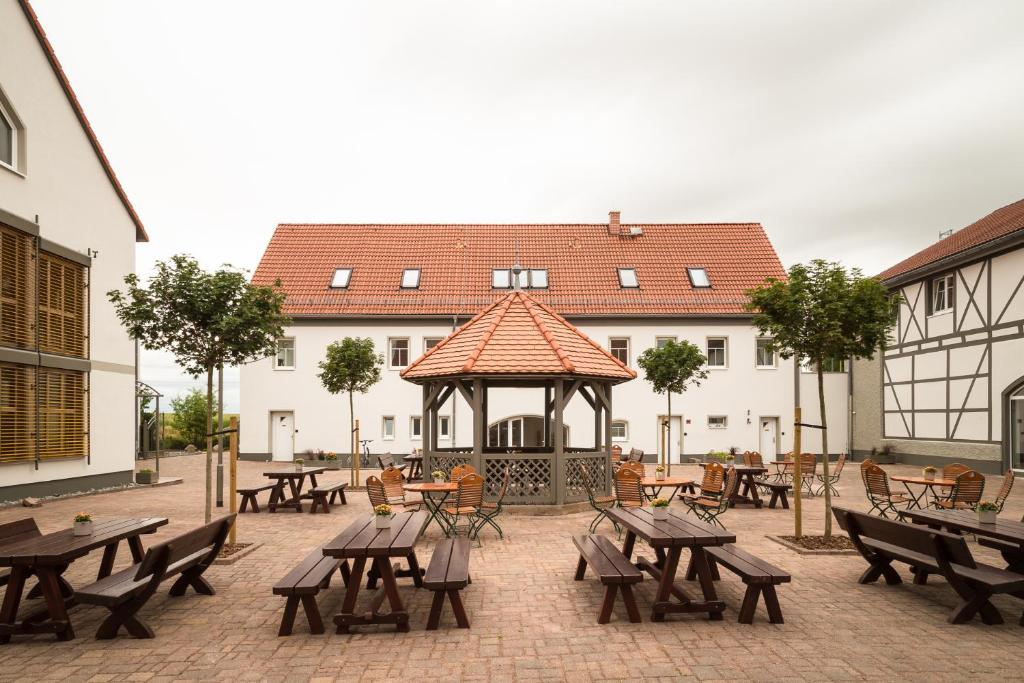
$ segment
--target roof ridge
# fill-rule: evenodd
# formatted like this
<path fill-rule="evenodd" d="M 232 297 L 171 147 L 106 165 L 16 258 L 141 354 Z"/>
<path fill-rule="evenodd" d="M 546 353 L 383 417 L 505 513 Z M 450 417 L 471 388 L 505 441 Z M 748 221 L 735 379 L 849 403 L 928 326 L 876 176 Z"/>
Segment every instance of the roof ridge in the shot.
<path fill-rule="evenodd" d="M 462 369 L 463 374 L 470 372 L 498 326 L 511 305 L 513 298 L 511 294 L 498 301 L 486 310 L 490 311 L 504 303 L 503 307 L 498 313 L 469 355 Z"/>
<path fill-rule="evenodd" d="M 551 331 L 547 328 L 532 307 L 534 300 L 528 295 L 520 291 L 516 292 L 519 297 L 538 330 L 555 353 L 564 369 L 568 372 L 575 372 L 575 366 L 564 350 L 563 350 Z"/>
<path fill-rule="evenodd" d="M 573 330 L 577 335 L 585 340 L 593 347 L 602 353 L 621 367 L 631 373 L 633 377 L 637 376 L 636 371 L 623 363 L 605 348 L 597 343 L 586 334 L 555 311 L 540 301 L 534 300 L 532 301 L 544 310 L 558 319 Z"/>
<path fill-rule="evenodd" d="M 399 222 L 395 223 L 381 222 L 356 223 L 294 222 L 278 222 L 276 227 L 589 227 L 607 229 L 608 223 L 562 222 L 518 222 L 514 223 L 492 222 Z M 620 226 L 659 227 L 694 227 L 717 226 L 763 226 L 760 221 L 704 221 L 702 222 L 667 222 L 621 223 Z"/>

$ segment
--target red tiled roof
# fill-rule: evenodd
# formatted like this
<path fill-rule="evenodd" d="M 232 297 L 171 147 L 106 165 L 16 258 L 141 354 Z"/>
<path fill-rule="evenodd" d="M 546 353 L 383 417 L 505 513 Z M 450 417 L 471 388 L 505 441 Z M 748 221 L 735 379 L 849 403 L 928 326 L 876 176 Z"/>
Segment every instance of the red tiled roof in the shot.
<path fill-rule="evenodd" d="M 402 371 L 400 376 L 411 381 L 430 378 L 475 375 L 503 376 L 528 375 L 575 375 L 625 381 L 636 377 L 636 372 L 627 367 L 558 314 L 523 291 L 513 291 L 502 297 L 455 331 Z"/>
<path fill-rule="evenodd" d="M 884 281 L 923 267 L 1010 234 L 1024 228 L 1024 198 L 992 212 L 983 218 L 922 250 L 884 271 L 877 277 Z"/>
<path fill-rule="evenodd" d="M 637 237 L 610 231 L 608 224 L 432 225 L 341 225 L 279 224 L 252 279 L 262 285 L 279 279 L 287 296 L 286 312 L 293 316 L 357 317 L 366 316 L 434 316 L 471 315 L 491 304 L 498 291 L 491 288 L 491 269 L 510 268 L 517 259 L 523 268 L 548 269 L 548 290 L 531 290 L 531 296 L 568 316 L 599 315 L 744 315 L 745 290 L 760 285 L 769 277 L 785 278 L 785 272 L 761 225 L 755 224 L 646 224 L 622 227 L 623 233 L 634 227 L 643 230 Z M 686 267 L 705 267 L 712 284 L 710 289 L 693 289 L 686 274 Z M 617 271 L 619 267 L 636 268 L 640 286 L 637 290 L 620 288 Z M 403 290 L 399 286 L 403 268 L 421 268 L 420 288 Z M 335 268 L 354 268 L 348 289 L 328 288 Z"/>
<path fill-rule="evenodd" d="M 139 216 L 127 196 L 102 148 L 66 75 L 49 41 L 29 0 L 18 0 L 49 62 L 93 148 L 110 182 L 133 222 L 136 228 L 136 242 L 148 242 L 149 238 Z"/>

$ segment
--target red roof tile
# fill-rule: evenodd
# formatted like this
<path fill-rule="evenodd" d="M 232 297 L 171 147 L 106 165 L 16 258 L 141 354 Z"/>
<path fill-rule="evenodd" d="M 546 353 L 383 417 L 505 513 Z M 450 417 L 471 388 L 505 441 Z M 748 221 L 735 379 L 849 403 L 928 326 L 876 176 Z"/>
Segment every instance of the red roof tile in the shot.
<path fill-rule="evenodd" d="M 625 381 L 636 377 L 636 372 L 627 367 L 558 314 L 523 291 L 513 291 L 502 297 L 435 346 L 401 372 L 403 378 L 413 381 L 430 378 L 475 375 L 502 376 L 527 375 L 575 375 Z"/>
<path fill-rule="evenodd" d="M 517 258 L 523 268 L 548 269 L 549 289 L 530 291 L 532 297 L 569 316 L 600 315 L 744 315 L 745 291 L 760 284 L 768 277 L 786 277 L 782 266 L 761 225 L 749 224 L 661 224 L 623 225 L 622 233 L 638 227 L 643 233 L 635 236 L 610 231 L 607 224 L 433 225 L 279 224 L 252 279 L 258 284 L 270 284 L 279 279 L 287 296 L 286 313 L 296 317 L 431 316 L 474 315 L 503 291 L 491 288 L 491 269 L 510 268 Z M 712 284 L 710 289 L 694 289 L 687 278 L 686 267 L 705 267 Z M 640 286 L 637 290 L 620 288 L 617 272 L 618 267 L 636 268 Z M 328 287 L 335 268 L 353 267 L 349 288 L 332 290 Z M 399 288 L 403 268 L 421 268 L 419 289 Z"/>
<path fill-rule="evenodd" d="M 884 281 L 923 267 L 1023 229 L 1024 229 L 1024 198 L 991 213 L 972 224 L 935 243 L 882 272 L 878 277 Z"/>

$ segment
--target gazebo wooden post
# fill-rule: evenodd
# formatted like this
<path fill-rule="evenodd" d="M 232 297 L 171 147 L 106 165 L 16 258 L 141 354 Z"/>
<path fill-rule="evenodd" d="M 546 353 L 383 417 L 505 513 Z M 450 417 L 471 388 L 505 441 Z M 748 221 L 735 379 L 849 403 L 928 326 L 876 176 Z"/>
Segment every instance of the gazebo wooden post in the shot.
<path fill-rule="evenodd" d="M 549 449 L 552 443 L 551 438 L 551 412 L 550 407 L 552 404 L 552 388 L 548 382 L 545 381 L 544 390 L 543 435 L 544 446 Z"/>
<path fill-rule="evenodd" d="M 612 383 L 608 382 L 603 385 L 605 397 L 604 408 L 605 436 L 604 448 L 606 459 L 606 491 L 610 491 L 612 484 L 612 468 L 611 464 L 612 442 Z"/>
<path fill-rule="evenodd" d="M 594 400 L 591 405 L 592 405 L 594 412 L 594 450 L 599 451 L 603 450 L 602 445 L 603 443 L 601 437 L 603 425 L 602 420 L 602 403 L 598 400 Z M 597 382 L 590 382 L 590 386 L 593 387 Z"/>
<path fill-rule="evenodd" d="M 473 444 L 472 463 L 478 472 L 483 472 L 483 453 L 487 429 L 485 400 L 486 392 L 483 378 L 475 378 L 473 382 L 472 408 L 473 420 Z"/>
<path fill-rule="evenodd" d="M 563 504 L 565 500 L 565 479 L 566 475 L 564 465 L 564 380 L 560 378 L 554 380 L 554 398 L 553 433 L 554 439 L 553 460 L 555 487 L 555 503 L 559 505 Z"/>
<path fill-rule="evenodd" d="M 430 405 L 431 383 L 426 381 L 422 386 L 423 401 L 421 423 L 421 441 L 423 445 L 424 459 L 422 464 L 424 481 L 428 480 L 429 473 L 436 469 L 433 461 L 434 457 L 434 452 L 430 445 L 430 436 L 432 432 L 432 423 L 430 419 Z"/>

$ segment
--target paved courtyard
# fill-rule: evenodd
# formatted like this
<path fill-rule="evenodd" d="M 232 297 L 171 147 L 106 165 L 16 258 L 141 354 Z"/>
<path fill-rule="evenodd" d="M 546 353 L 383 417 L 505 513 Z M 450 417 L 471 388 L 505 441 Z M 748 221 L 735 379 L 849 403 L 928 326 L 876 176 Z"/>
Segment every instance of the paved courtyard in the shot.
<path fill-rule="evenodd" d="M 943 581 L 933 579 L 929 586 L 860 586 L 855 582 L 866 565 L 859 556 L 801 557 L 765 538 L 765 534 L 792 534 L 793 511 L 731 509 L 724 519 L 741 546 L 791 572 L 794 581 L 778 590 L 786 624 L 770 625 L 761 606 L 752 626 L 735 623 L 744 586 L 726 571 L 717 589 L 728 606 L 724 621 L 712 622 L 698 615 L 675 615 L 662 624 L 648 621 L 655 585 L 648 577 L 637 592 L 644 623 L 629 624 L 619 604 L 609 625 L 595 624 L 603 588 L 589 575 L 583 583 L 571 580 L 577 556 L 569 536 L 587 529 L 591 513 L 549 517 L 504 514 L 505 541 L 486 531 L 471 557 L 472 584 L 463 593 L 472 629 L 457 630 L 447 607 L 440 631 L 424 631 L 431 594 L 401 580 L 412 629 L 403 635 L 383 627 L 363 628 L 350 635 L 334 635 L 330 620 L 342 602 L 339 577 L 319 599 L 329 633 L 310 636 L 300 611 L 294 636 L 276 637 L 284 600 L 271 594 L 271 585 L 311 550 L 370 509 L 364 493 L 353 492 L 346 507 L 334 507 L 330 516 L 283 512 L 240 515 L 238 540 L 259 542 L 263 546 L 234 565 L 213 567 L 207 574 L 218 595 L 169 598 L 163 589 L 141 613 L 157 633 L 154 640 L 119 639 L 101 642 L 91 637 L 107 610 L 79 605 L 71 613 L 78 638 L 63 644 L 46 635 L 18 637 L 0 649 L 0 680 L 122 681 L 222 680 L 550 680 L 795 681 L 852 680 L 962 681 L 965 677 L 1020 681 L 1024 667 L 1024 629 L 1017 625 L 1024 601 L 998 596 L 994 601 L 1008 623 L 998 626 L 946 624 L 946 617 L 958 598 Z M 34 514 L 44 533 L 66 527 L 75 513 L 84 509 L 95 516 L 164 515 L 171 521 L 146 543 L 187 530 L 202 522 L 202 455 L 164 459 L 162 473 L 185 478 L 184 485 L 97 495 L 48 503 L 40 509 L 0 509 L 0 523 Z M 839 503 L 866 509 L 857 468 L 844 472 Z M 66 575 L 75 586 L 87 583 L 97 570 L 100 552 L 75 563 Z M 824 504 L 819 498 L 804 500 L 805 532 L 821 530 Z M 266 463 L 239 463 L 240 485 L 261 483 Z M 1004 514 L 1017 519 L 1024 513 L 1024 486 L 1018 484 Z M 424 565 L 440 533 L 432 525 L 417 550 Z M 972 543 L 976 556 L 1000 565 L 999 556 Z M 890 472 L 917 472 L 917 468 L 891 466 Z M 987 487 L 994 494 L 1000 478 L 991 476 Z M 347 471 L 327 474 L 324 479 L 348 477 Z M 677 468 L 699 476 L 695 465 Z M 124 548 L 118 566 L 128 562 Z"/>

